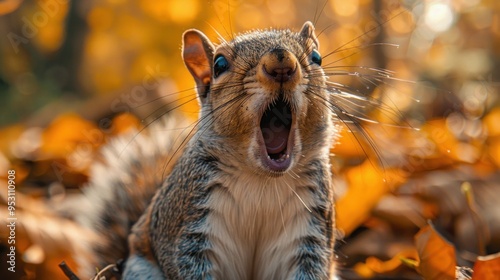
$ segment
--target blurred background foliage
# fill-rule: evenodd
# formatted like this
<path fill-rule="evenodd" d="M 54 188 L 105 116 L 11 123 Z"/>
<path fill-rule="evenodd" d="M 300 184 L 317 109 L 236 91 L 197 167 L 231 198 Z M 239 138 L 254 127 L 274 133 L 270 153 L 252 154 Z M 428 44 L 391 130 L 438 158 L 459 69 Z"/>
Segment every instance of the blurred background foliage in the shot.
<path fill-rule="evenodd" d="M 190 28 L 201 29 L 216 43 L 219 36 L 230 40 L 237 33 L 257 28 L 288 27 L 297 30 L 307 20 L 313 21 L 319 37 L 324 64 L 330 74 L 330 81 L 346 86 L 346 90 L 371 100 L 351 114 L 360 119 L 365 118 L 373 121 L 361 121 L 366 138 L 348 124 L 338 145 L 334 148 L 333 167 L 336 175 L 339 232 L 348 239 L 340 243 L 339 258 L 348 275 L 352 266 L 357 275 L 372 276 L 395 273 L 402 280 L 398 265 L 379 267 L 357 263 L 371 256 L 389 259 L 410 248 L 409 258 L 414 258 L 413 235 L 432 218 L 461 253 L 458 264 L 472 266 L 476 255 L 500 252 L 499 225 L 500 109 L 498 96 L 500 77 L 500 2 L 495 0 L 432 0 L 422 1 L 400 0 L 305 1 L 295 0 L 179 0 L 157 1 L 96 0 L 80 1 L 58 0 L 0 0 L 0 169 L 17 168 L 23 191 L 37 197 L 47 197 L 64 192 L 67 187 L 79 188 L 86 180 L 88 170 L 101 144 L 131 127 L 138 127 L 180 104 L 187 117 L 196 118 L 198 108 L 193 96 L 193 80 L 184 67 L 180 53 L 182 32 Z M 461 192 L 464 182 L 470 182 L 477 201 L 467 202 L 467 192 Z M 383 76 L 373 69 L 387 69 Z M 418 279 L 406 271 L 407 279 Z"/>
<path fill-rule="evenodd" d="M 263 1 L 220 0 L 214 1 L 123 1 L 117 0 L 101 1 L 38 0 L 34 1 L 2 0 L 0 49 L 2 57 L 0 83 L 2 111 L 0 120 L 2 125 L 24 120 L 56 100 L 80 101 L 121 92 L 126 95 L 143 97 L 140 93 L 130 92 L 133 87 L 141 84 L 151 76 L 166 79 L 179 89 L 189 89 L 192 85 L 191 79 L 184 68 L 179 54 L 181 33 L 189 28 L 199 28 L 217 42 L 217 33 L 228 39 L 232 34 L 256 28 L 281 27 L 299 28 L 304 21 L 313 19 L 319 32 L 323 54 L 341 48 L 349 50 L 329 55 L 327 61 L 335 64 L 386 68 L 396 73 L 398 78 L 414 81 L 423 81 L 417 89 L 399 90 L 391 96 L 402 112 L 416 99 L 426 105 L 433 104 L 436 99 L 445 98 L 459 106 L 466 104 L 466 112 L 480 117 L 495 104 L 492 85 L 498 64 L 498 35 L 500 27 L 497 1 L 397 1 L 371 1 L 367 0 L 343 1 Z M 424 115 L 450 113 L 454 108 L 430 108 Z M 368 47 L 373 42 L 399 45 L 399 47 L 386 45 Z M 354 79 L 335 77 L 341 83 L 347 83 Z M 137 105 L 143 101 L 128 98 Z M 476 94 L 467 94 L 472 88 Z M 453 94 L 441 94 L 446 90 Z"/>

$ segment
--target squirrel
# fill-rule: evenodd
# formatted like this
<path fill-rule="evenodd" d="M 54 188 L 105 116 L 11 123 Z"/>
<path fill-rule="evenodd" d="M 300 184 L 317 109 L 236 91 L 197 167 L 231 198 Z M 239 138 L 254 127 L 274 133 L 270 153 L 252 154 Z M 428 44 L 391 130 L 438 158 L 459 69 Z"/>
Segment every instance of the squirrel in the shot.
<path fill-rule="evenodd" d="M 182 54 L 184 63 L 194 79 L 201 111 L 194 133 L 183 132 L 175 137 L 165 135 L 185 121 L 175 116 L 150 129 L 150 135 L 138 135 L 120 154 L 118 146 L 105 148 L 104 162 L 94 168 L 93 176 L 84 192 L 93 205 L 78 220 L 98 233 L 102 241 L 91 246 L 92 260 L 81 261 L 82 273 L 89 275 L 94 268 L 125 258 L 122 279 L 331 279 L 335 274 L 334 254 L 335 220 L 330 161 L 330 147 L 338 135 L 337 120 L 332 110 L 331 95 L 327 89 L 318 42 L 312 22 L 306 22 L 299 32 L 283 29 L 257 30 L 241 34 L 216 46 L 200 31 L 191 28 L 183 34 Z M 177 150 L 179 140 L 191 137 L 181 152 Z M 163 171 L 169 175 L 163 179 Z"/>

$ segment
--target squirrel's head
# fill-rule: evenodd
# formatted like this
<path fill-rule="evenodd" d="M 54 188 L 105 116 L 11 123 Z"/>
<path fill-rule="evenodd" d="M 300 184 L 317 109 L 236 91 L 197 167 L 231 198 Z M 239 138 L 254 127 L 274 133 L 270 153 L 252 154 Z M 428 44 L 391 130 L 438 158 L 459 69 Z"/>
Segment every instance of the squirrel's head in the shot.
<path fill-rule="evenodd" d="M 189 30 L 184 33 L 183 48 L 183 60 L 196 82 L 199 100 L 202 108 L 199 132 L 201 141 L 214 141 L 213 145 L 224 145 L 224 152 L 234 159 L 233 163 L 245 168 L 249 167 L 258 172 L 273 176 L 280 175 L 290 170 L 300 162 L 306 164 L 318 155 L 324 155 L 330 144 L 333 130 L 331 106 L 325 84 L 326 78 L 321 65 L 321 56 L 319 52 L 319 43 L 312 23 L 306 22 L 299 33 L 288 30 L 258 30 L 240 35 L 215 47 L 204 34 L 197 30 Z"/>

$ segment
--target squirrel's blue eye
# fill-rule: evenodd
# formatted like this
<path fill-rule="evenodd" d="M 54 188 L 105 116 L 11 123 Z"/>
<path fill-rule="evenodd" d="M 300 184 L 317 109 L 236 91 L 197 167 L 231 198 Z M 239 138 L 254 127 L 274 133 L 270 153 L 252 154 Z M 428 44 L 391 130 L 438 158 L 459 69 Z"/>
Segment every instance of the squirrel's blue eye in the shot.
<path fill-rule="evenodd" d="M 216 78 L 221 74 L 225 72 L 225 71 L 229 69 L 229 63 L 226 58 L 222 55 L 215 56 L 213 68 L 214 78 Z"/>
<path fill-rule="evenodd" d="M 322 58 L 320 54 L 317 50 L 313 50 L 311 56 L 311 58 L 312 62 L 318 65 L 321 65 L 322 62 Z"/>

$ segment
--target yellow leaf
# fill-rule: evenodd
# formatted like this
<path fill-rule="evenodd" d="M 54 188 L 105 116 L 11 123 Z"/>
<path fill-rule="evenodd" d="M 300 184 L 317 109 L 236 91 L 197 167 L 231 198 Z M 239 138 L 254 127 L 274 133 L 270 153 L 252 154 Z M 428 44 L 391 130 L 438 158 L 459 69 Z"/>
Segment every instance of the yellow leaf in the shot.
<path fill-rule="evenodd" d="M 403 257 L 401 258 L 401 262 L 407 266 L 415 269 L 417 268 L 419 263 L 418 261 L 414 259 L 411 259 Z"/>
<path fill-rule="evenodd" d="M 419 231 L 415 237 L 416 246 L 419 258 L 419 264 L 416 270 L 427 280 L 455 280 L 456 263 L 455 252 L 455 248 L 434 229 L 432 225 L 427 225 Z"/>

